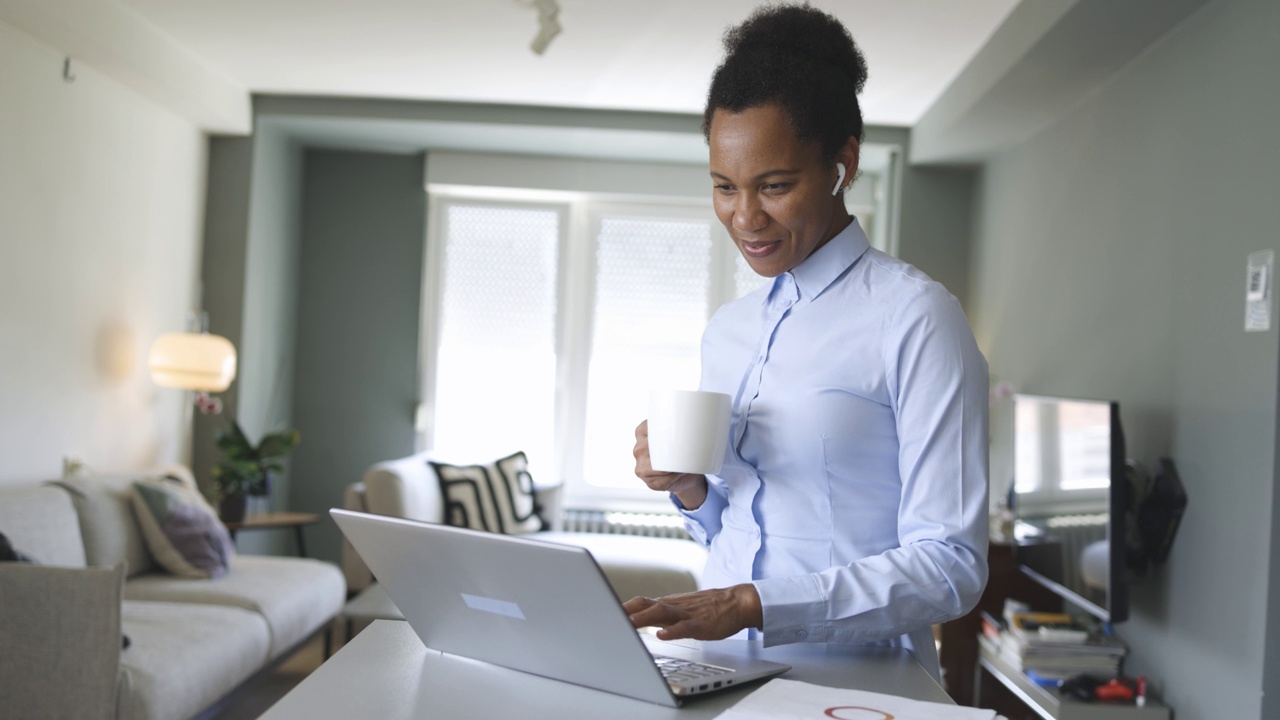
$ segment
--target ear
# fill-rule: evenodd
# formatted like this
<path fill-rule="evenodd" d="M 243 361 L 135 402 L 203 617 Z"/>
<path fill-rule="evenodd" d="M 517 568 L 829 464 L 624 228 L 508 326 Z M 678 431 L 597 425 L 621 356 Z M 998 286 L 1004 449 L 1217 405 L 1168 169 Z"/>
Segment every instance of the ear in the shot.
<path fill-rule="evenodd" d="M 858 177 L 860 145 L 856 137 L 850 136 L 844 144 L 837 151 L 834 160 L 846 167 L 847 171 L 843 179 L 843 186 L 840 190 L 847 190 Z"/>

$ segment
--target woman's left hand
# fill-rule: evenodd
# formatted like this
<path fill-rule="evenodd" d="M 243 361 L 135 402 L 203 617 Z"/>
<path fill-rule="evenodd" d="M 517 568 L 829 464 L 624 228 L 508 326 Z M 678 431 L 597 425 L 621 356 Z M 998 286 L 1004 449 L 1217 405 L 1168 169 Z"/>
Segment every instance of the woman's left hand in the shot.
<path fill-rule="evenodd" d="M 759 595 L 752 584 L 747 583 L 726 588 L 706 590 L 657 598 L 635 597 L 622 605 L 636 628 L 655 626 L 660 628 L 657 637 L 662 640 L 689 638 L 700 640 L 717 640 L 727 638 L 746 628 L 763 626 L 763 619 Z"/>

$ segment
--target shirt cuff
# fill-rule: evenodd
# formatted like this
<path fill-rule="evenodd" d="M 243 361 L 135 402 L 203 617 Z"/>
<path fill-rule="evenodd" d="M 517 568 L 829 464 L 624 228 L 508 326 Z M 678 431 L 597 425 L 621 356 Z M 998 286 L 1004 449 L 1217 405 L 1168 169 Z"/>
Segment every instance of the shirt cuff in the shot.
<path fill-rule="evenodd" d="M 722 504 L 714 501 L 721 496 L 709 490 L 705 501 L 695 510 L 687 510 L 673 492 L 669 494 L 670 500 L 684 518 L 684 528 L 693 540 L 704 546 L 709 546 L 711 538 L 718 534 L 721 528 Z"/>
<path fill-rule="evenodd" d="M 811 574 L 777 578 L 754 580 L 753 584 L 761 600 L 763 624 L 763 639 L 765 647 L 798 642 L 827 642 L 830 629 L 826 621 L 826 599 L 816 576 Z"/>

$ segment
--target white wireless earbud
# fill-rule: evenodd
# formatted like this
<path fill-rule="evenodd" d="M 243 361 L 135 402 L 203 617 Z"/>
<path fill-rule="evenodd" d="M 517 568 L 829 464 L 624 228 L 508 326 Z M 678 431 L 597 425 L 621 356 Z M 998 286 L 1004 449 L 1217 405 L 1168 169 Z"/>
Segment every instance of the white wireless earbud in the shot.
<path fill-rule="evenodd" d="M 838 194 L 842 187 L 847 171 L 846 167 L 843 163 L 837 162 L 836 164 L 838 175 L 836 183 L 831 194 L 834 196 Z"/>

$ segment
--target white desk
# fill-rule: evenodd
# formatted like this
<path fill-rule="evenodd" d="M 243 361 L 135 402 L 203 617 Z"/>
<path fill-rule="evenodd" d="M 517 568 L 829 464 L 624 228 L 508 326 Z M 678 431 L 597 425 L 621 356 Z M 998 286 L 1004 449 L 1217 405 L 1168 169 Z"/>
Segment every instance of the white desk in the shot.
<path fill-rule="evenodd" d="M 315 717 L 380 720 L 423 718 L 507 718 L 561 720 L 580 718 L 699 720 L 713 718 L 759 685 L 753 683 L 688 702 L 682 709 L 669 708 L 511 670 L 425 648 L 404 621 L 378 620 L 356 637 L 263 715 L 261 720 L 292 720 Z M 755 655 L 794 666 L 784 677 L 825 685 L 894 694 L 920 700 L 949 703 L 950 699 L 906 650 L 797 644 L 766 649 L 744 641 L 720 641 L 715 649 Z"/>

